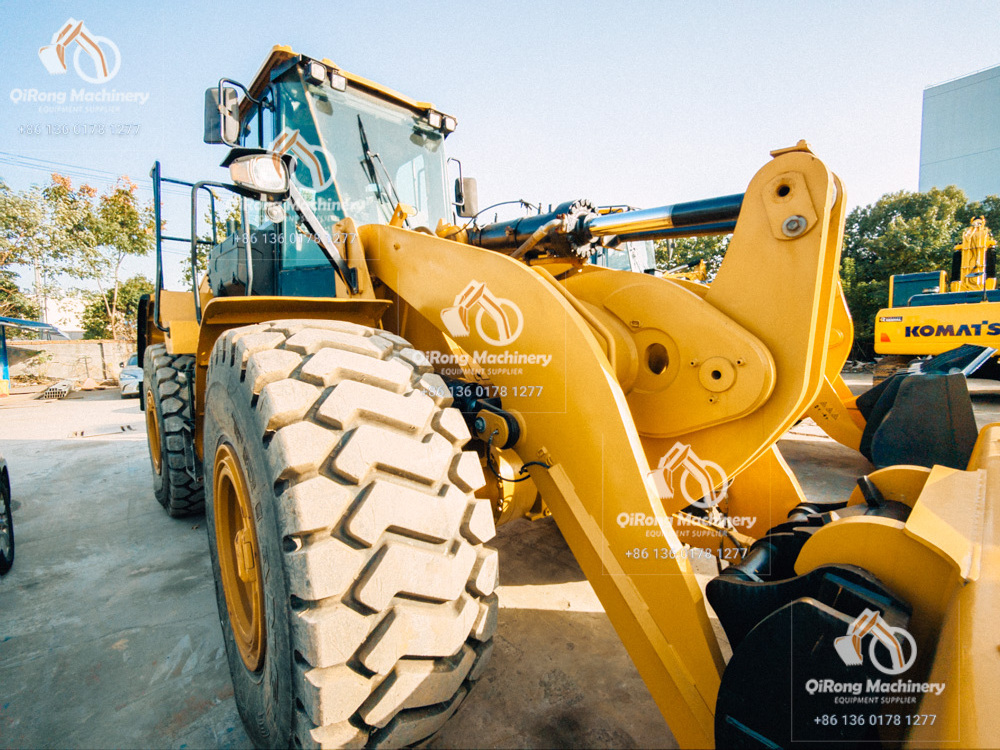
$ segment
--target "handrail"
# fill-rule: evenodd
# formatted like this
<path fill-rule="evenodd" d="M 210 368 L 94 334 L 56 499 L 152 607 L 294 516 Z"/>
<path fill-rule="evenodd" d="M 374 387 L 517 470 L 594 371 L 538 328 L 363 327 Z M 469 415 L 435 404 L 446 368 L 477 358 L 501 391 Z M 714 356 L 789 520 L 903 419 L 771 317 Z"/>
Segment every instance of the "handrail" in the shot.
<path fill-rule="evenodd" d="M 150 171 L 153 187 L 156 257 L 156 270 L 153 323 L 158 329 L 168 335 L 170 329 L 161 322 L 160 309 L 160 294 L 164 285 L 163 274 L 162 245 L 164 241 L 191 243 L 195 249 L 200 244 L 214 245 L 218 243 L 217 230 L 217 217 L 215 195 L 209 189 L 212 232 L 212 242 L 196 239 L 196 225 L 192 223 L 192 236 L 187 238 L 163 234 L 161 183 L 165 182 L 182 186 L 198 189 L 195 183 L 161 176 L 161 163 L 157 160 Z M 192 278 L 197 298 L 197 286 L 196 251 L 194 252 L 195 262 L 192 266 Z"/>

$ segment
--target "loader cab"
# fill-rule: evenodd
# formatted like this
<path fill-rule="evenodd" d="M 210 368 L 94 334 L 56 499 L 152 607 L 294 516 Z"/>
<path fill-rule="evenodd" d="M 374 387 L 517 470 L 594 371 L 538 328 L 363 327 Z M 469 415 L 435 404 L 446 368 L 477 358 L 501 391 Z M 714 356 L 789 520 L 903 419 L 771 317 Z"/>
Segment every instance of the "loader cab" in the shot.
<path fill-rule="evenodd" d="M 444 150 L 444 138 L 456 128 L 454 119 L 433 109 L 346 73 L 327 63 L 277 50 L 239 103 L 239 144 L 294 156 L 292 180 L 319 221 L 336 240 L 347 218 L 357 225 L 389 223 L 398 203 L 413 208 L 403 226 L 433 230 L 440 220 L 450 221 L 452 207 L 446 186 L 448 174 Z M 228 296 L 247 293 L 246 248 L 248 241 L 253 261 L 250 294 L 307 297 L 335 297 L 335 270 L 313 237 L 302 231 L 287 200 L 283 218 L 269 217 L 267 204 L 242 197 L 240 209 L 241 221 L 209 254 L 209 281 L 213 295 Z"/>

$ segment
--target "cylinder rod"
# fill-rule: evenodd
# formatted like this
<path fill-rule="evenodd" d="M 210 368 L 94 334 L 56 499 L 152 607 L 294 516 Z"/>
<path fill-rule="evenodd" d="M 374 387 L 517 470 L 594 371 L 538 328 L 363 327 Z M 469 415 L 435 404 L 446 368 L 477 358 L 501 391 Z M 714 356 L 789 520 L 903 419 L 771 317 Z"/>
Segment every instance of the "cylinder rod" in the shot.
<path fill-rule="evenodd" d="M 655 208 L 596 216 L 587 221 L 587 228 L 593 236 L 625 235 L 638 240 L 636 235 L 643 234 L 642 239 L 654 239 L 670 236 L 684 236 L 685 232 L 672 232 L 663 235 L 664 231 L 707 225 L 735 224 L 743 201 L 743 193 L 676 204 Z M 713 227 L 712 233 L 717 233 L 719 227 Z"/>
<path fill-rule="evenodd" d="M 703 224 L 693 224 L 663 229 L 633 233 L 621 234 L 617 236 L 619 242 L 629 242 L 649 240 L 659 240 L 680 237 L 688 237 L 732 234 L 736 225 L 736 220 Z"/>

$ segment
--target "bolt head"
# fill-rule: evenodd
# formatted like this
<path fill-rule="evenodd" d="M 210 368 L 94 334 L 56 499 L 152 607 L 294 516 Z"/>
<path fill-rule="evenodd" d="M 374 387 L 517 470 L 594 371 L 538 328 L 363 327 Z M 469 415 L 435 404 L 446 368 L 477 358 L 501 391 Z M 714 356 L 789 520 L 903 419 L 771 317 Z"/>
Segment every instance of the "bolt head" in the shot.
<path fill-rule="evenodd" d="M 485 419 L 481 417 L 476 417 L 474 424 L 474 428 L 477 433 L 483 433 L 486 428 L 486 423 Z"/>
<path fill-rule="evenodd" d="M 796 237 L 800 235 L 806 230 L 808 223 L 804 216 L 798 215 L 792 215 L 785 219 L 782 225 L 782 232 L 787 237 Z"/>

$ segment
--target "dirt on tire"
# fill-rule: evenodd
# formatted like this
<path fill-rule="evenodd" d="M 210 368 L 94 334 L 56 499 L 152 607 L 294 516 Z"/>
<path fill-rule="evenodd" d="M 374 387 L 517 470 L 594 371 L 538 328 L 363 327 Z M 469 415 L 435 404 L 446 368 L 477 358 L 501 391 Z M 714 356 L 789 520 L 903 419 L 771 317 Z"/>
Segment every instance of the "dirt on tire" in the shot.
<path fill-rule="evenodd" d="M 484 545 L 495 533 L 491 505 L 473 494 L 485 482 L 477 453 L 463 450 L 470 433 L 444 382 L 405 340 L 384 331 L 339 321 L 291 320 L 234 328 L 220 337 L 211 354 L 206 395 L 205 452 L 207 522 L 220 616 L 238 708 L 252 740 L 264 746 L 408 746 L 433 735 L 457 708 L 482 672 L 492 649 L 497 617 L 497 553 Z M 266 611 L 266 641 L 263 662 L 255 672 L 248 671 L 235 643 L 220 579 L 219 554 L 213 499 L 214 455 L 224 443 L 240 458 L 253 509 Z"/>

